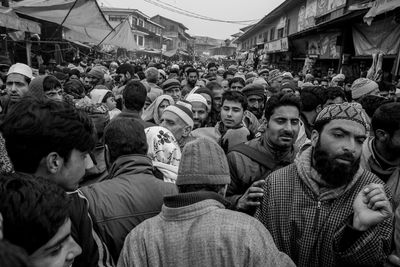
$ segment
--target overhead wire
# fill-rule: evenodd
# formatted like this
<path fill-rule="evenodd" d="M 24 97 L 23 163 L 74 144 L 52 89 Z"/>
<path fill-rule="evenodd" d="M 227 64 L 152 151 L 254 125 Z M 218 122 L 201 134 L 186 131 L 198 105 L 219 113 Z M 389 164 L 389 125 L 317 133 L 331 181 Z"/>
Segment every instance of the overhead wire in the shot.
<path fill-rule="evenodd" d="M 156 1 L 152 0 L 143 0 L 146 2 L 172 12 L 190 17 L 208 21 L 217 22 L 227 23 L 236 24 L 248 25 L 253 24 L 249 22 L 253 22 L 253 23 L 259 19 L 251 20 L 236 21 L 230 20 L 225 20 L 208 17 L 189 11 L 180 8 L 161 1 L 160 0 Z"/>

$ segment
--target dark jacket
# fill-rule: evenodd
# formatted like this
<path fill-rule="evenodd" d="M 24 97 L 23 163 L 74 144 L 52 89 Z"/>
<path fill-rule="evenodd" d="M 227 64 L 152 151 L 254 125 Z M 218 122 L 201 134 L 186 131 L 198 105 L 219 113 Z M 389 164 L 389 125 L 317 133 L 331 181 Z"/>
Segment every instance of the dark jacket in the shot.
<path fill-rule="evenodd" d="M 121 113 L 120 113 L 113 119 L 120 118 L 130 118 L 135 119 L 142 124 L 145 129 L 149 127 L 156 126 L 156 124 L 147 121 L 143 121 L 140 115 L 139 116 L 139 112 L 133 110 L 129 110 L 124 108 Z"/>
<path fill-rule="evenodd" d="M 99 228 L 99 233 L 107 245 L 113 258 L 117 261 L 126 236 L 133 228 L 143 221 L 158 214 L 161 210 L 164 196 L 178 193 L 175 185 L 170 183 L 166 183 L 154 177 L 153 172 L 153 167 L 150 158 L 144 155 L 133 154 L 120 157 L 114 162 L 109 171 L 109 180 L 83 187 L 81 190 L 88 200 L 91 213 Z"/>
<path fill-rule="evenodd" d="M 265 155 L 265 161 L 270 162 L 273 167 L 272 169 L 268 169 L 264 166 L 253 160 L 240 152 L 232 151 L 227 154 L 231 177 L 231 182 L 226 193 L 227 197 L 235 206 L 238 200 L 254 182 L 263 179 L 272 172 L 278 169 L 286 166 L 293 162 L 295 157 L 295 149 L 293 148 L 286 152 L 274 151 L 268 146 L 266 144 L 264 139 L 266 135 L 264 135 L 259 138 L 254 139 L 246 143 L 249 146 L 261 152 Z"/>

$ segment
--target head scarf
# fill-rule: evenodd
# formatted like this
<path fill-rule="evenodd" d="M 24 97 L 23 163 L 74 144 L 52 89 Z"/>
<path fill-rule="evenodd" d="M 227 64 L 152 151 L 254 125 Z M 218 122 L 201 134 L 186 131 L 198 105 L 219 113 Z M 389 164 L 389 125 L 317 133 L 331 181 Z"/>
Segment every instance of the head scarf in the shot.
<path fill-rule="evenodd" d="M 142 115 L 142 119 L 145 121 L 149 121 L 153 119 L 154 119 L 155 124 L 160 124 L 160 118 L 158 113 L 158 109 L 160 105 L 164 100 L 168 100 L 170 104 L 170 105 L 174 105 L 174 101 L 171 96 L 167 95 L 160 95 L 151 103 L 143 113 Z"/>
<path fill-rule="evenodd" d="M 149 156 L 153 162 L 153 165 L 159 169 L 163 173 L 164 177 L 164 181 L 169 182 L 175 183 L 181 158 L 181 152 L 178 144 L 175 138 L 171 132 L 165 128 L 158 126 L 153 126 L 145 129 L 146 139 L 147 137 L 148 149 L 147 156 Z"/>

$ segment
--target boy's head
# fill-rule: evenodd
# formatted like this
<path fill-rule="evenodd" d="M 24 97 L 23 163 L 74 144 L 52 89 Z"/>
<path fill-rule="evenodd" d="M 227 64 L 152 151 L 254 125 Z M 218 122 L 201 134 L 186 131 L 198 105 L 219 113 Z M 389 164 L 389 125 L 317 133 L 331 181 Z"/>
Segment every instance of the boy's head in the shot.
<path fill-rule="evenodd" d="M 238 126 L 242 123 L 244 112 L 247 108 L 247 100 L 246 96 L 242 93 L 238 91 L 226 91 L 222 96 L 221 120 L 227 128 L 234 128 Z"/>
<path fill-rule="evenodd" d="M 75 257 L 81 254 L 81 248 L 71 236 L 71 222 L 69 218 L 69 208 L 70 202 L 66 193 L 58 186 L 52 182 L 42 178 L 31 179 L 17 174 L 6 176 L 0 176 L 0 211 L 3 216 L 4 222 L 4 238 L 13 244 L 22 247 L 29 254 L 29 259 L 35 267 L 56 267 L 69 266 L 72 264 Z"/>
<path fill-rule="evenodd" d="M 84 113 L 79 111 L 74 107 L 67 103 L 44 99 L 24 98 L 18 102 L 6 116 L 0 128 L 6 141 L 6 148 L 9 156 L 14 166 L 15 171 L 38 175 L 53 180 L 66 190 L 75 190 L 78 186 L 79 182 L 85 173 L 85 158 L 88 152 L 93 149 L 96 143 L 95 130 L 92 122 L 88 116 Z"/>

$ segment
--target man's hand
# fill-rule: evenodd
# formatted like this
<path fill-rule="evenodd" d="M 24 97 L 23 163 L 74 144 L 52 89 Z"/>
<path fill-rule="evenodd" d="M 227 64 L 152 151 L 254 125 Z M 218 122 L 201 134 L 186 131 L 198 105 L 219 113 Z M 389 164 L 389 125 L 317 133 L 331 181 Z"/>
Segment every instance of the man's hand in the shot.
<path fill-rule="evenodd" d="M 392 216 L 392 209 L 391 204 L 388 199 L 385 193 L 383 185 L 371 183 L 363 188 L 359 193 L 354 201 L 353 206 L 354 213 L 353 222 L 353 227 L 359 231 L 365 231 L 369 228 L 384 221 L 388 217 Z"/>
<path fill-rule="evenodd" d="M 261 200 L 265 191 L 261 188 L 265 185 L 265 180 L 260 180 L 255 182 L 254 182 L 242 196 L 238 201 L 236 207 L 238 210 L 247 211 L 251 208 L 253 207 L 257 207 L 261 204 Z"/>

